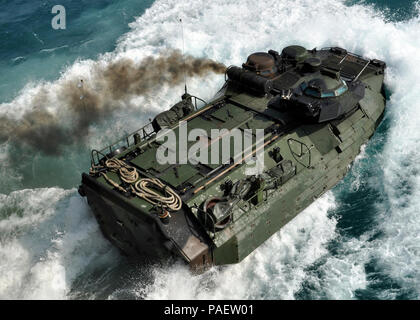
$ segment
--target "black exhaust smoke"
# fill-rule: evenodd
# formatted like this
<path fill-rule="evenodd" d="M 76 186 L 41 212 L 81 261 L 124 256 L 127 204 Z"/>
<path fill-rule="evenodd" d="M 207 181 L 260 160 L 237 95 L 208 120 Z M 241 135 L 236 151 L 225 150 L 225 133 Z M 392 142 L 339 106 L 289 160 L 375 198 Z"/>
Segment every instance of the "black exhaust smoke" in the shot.
<path fill-rule="evenodd" d="M 138 64 L 129 59 L 121 59 L 105 66 L 97 63 L 93 66 L 91 79 L 88 83 L 76 76 L 68 80 L 58 82 L 60 88 L 55 90 L 60 104 L 56 115 L 47 110 L 46 106 L 51 104 L 51 88 L 43 86 L 29 101 L 29 110 L 18 121 L 5 116 L 0 116 L 0 143 L 8 142 L 20 145 L 25 145 L 49 155 L 60 155 L 63 146 L 76 143 L 87 136 L 91 124 L 96 123 L 110 116 L 113 112 L 121 107 L 121 103 L 132 97 L 146 94 L 158 85 L 176 86 L 184 81 L 184 73 L 188 76 L 203 76 L 211 72 L 221 74 L 225 72 L 226 67 L 222 64 L 209 59 L 183 56 L 179 50 L 170 50 L 157 57 L 147 57 Z"/>

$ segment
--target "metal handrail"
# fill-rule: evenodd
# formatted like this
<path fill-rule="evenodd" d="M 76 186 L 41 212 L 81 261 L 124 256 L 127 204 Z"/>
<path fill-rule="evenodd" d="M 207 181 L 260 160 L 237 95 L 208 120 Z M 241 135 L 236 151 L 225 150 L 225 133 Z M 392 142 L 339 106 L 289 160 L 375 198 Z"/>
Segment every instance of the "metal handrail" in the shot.
<path fill-rule="evenodd" d="M 353 56 L 359 58 L 359 59 L 368 60 L 368 59 L 360 55 L 350 52 L 347 51 L 346 55 Z M 329 50 L 334 48 L 336 47 L 325 47 L 320 50 Z"/>
<path fill-rule="evenodd" d="M 362 74 L 369 65 L 371 62 L 371 60 L 369 60 L 362 69 L 352 81 L 353 82 L 357 81 L 357 80 Z"/>
<path fill-rule="evenodd" d="M 341 75 L 353 82 L 357 80 L 360 76 L 370 64 L 372 60 L 360 55 L 353 53 L 349 52 L 348 51 L 339 63 L 340 64 L 350 56 L 353 57 L 363 61 L 358 61 L 358 64 L 362 65 L 363 62 L 363 67 L 356 76 L 352 76 L 341 71 Z M 321 49 L 322 50 L 330 50 L 334 48 L 335 47 L 326 47 Z"/>
<path fill-rule="evenodd" d="M 134 138 L 134 135 L 139 134 L 141 143 L 142 142 L 146 141 L 153 137 L 157 133 L 154 129 L 152 125 L 152 121 L 149 121 L 146 125 L 123 137 L 111 144 L 104 148 L 100 150 L 95 149 L 91 150 L 91 161 L 92 165 L 96 165 L 100 163 L 99 155 L 106 157 L 107 154 L 110 154 L 118 148 L 123 146 L 127 148 L 136 143 L 130 144 L 130 138 Z M 194 99 L 193 105 L 194 111 L 198 111 L 198 101 L 204 103 L 205 106 L 207 103 L 206 101 L 196 96 L 190 95 L 192 99 Z"/>
<path fill-rule="evenodd" d="M 130 147 L 130 143 L 129 138 L 134 137 L 135 134 L 139 134 L 140 136 L 141 141 L 144 141 L 156 134 L 153 128 L 151 121 L 146 124 L 146 125 L 135 131 L 127 135 L 113 143 L 104 148 L 100 150 L 97 150 L 93 149 L 91 153 L 91 156 L 92 164 L 96 164 L 95 165 L 99 163 L 99 156 L 98 154 L 102 155 L 106 157 L 106 153 L 110 154 L 111 153 L 117 149 L 116 146 L 121 147 L 121 143 L 125 141 L 125 147 Z M 153 129 L 149 132 L 148 133 L 147 127 L 151 127 Z M 95 154 L 98 161 L 96 163 L 95 160 Z"/>
<path fill-rule="evenodd" d="M 208 103 L 204 100 L 196 96 L 192 96 L 191 94 L 191 98 L 194 98 L 195 102 L 195 104 L 194 102 L 196 112 L 198 109 L 197 104 L 197 100 L 203 102 L 205 106 L 206 104 Z"/>
<path fill-rule="evenodd" d="M 99 154 L 103 157 L 101 158 L 107 158 L 107 156 L 100 151 L 93 149 L 91 152 L 91 162 L 92 166 L 95 165 L 99 164 L 100 161 Z M 96 154 L 96 158 L 97 162 L 94 161 L 95 156 Z"/>

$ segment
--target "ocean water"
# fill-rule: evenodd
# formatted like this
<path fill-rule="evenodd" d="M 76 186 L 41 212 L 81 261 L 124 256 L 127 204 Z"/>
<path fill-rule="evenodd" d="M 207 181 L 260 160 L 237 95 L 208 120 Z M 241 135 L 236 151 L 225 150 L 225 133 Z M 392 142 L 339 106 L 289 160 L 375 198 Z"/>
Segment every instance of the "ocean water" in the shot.
<path fill-rule="evenodd" d="M 169 49 L 183 49 L 179 17 L 183 20 L 186 53 L 198 57 L 207 57 L 225 64 L 240 65 L 250 52 L 282 48 L 287 45 L 298 44 L 310 48 L 337 45 L 356 53 L 387 61 L 386 84 L 388 99 L 385 117 L 374 136 L 365 146 L 343 181 L 308 208 L 238 265 L 213 268 L 201 276 L 192 276 L 182 262 L 132 262 L 123 257 L 101 234 L 89 207 L 76 191 L 81 173 L 89 168 L 89 148 L 99 147 L 140 126 L 152 115 L 167 108 L 182 95 L 183 86 L 158 85 L 146 95 L 120 101 L 120 107 L 112 114 L 91 123 L 86 136 L 70 143 L 60 155 L 47 155 L 39 150 L 5 140 L 0 142 L 0 299 L 353 299 L 420 299 L 420 130 L 420 84 L 417 80 L 420 63 L 420 31 L 419 3 L 415 1 L 262 0 L 257 2 L 249 0 L 179 1 L 167 0 L 145 1 L 79 1 L 61 0 L 67 11 L 67 30 L 51 29 L 51 9 L 56 1 L 0 0 L 0 115 L 19 121 L 38 104 L 60 119 L 65 126 L 74 121 L 58 93 L 66 79 L 88 78 L 98 65 L 106 66 L 124 57 L 139 61 L 148 56 L 156 56 Z M 189 91 L 208 100 L 223 83 L 223 74 L 188 78 Z"/>

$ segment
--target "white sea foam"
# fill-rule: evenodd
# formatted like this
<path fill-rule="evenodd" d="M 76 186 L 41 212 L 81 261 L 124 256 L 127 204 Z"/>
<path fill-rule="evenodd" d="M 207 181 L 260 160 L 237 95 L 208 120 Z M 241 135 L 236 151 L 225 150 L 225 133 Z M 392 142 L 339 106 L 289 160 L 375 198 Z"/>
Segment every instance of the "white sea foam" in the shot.
<path fill-rule="evenodd" d="M 419 17 L 403 22 L 389 22 L 371 7 L 360 5 L 346 6 L 343 1 L 328 0 L 266 1 L 243 0 L 239 1 L 177 1 L 159 0 L 131 25 L 132 30 L 121 38 L 115 51 L 100 57 L 99 62 L 106 64 L 121 57 L 128 57 L 138 61 L 146 56 L 156 54 L 168 48 L 182 48 L 178 18 L 183 18 L 186 52 L 195 56 L 205 56 L 224 63 L 240 65 L 250 52 L 281 48 L 291 44 L 299 44 L 309 48 L 336 45 L 367 56 L 384 60 L 388 65 L 386 83 L 393 93 L 388 104 L 388 113 L 391 125 L 383 156 L 376 162 L 384 171 L 384 200 L 377 205 L 377 230 L 383 234 L 372 242 L 367 234 L 355 239 L 342 239 L 341 250 L 332 256 L 327 249 L 328 241 L 337 237 L 336 220 L 326 213 L 336 205 L 331 192 L 315 203 L 240 264 L 210 271 L 202 276 L 192 277 L 184 265 L 154 270 L 155 282 L 145 287 L 140 279 L 133 290 L 140 298 L 294 298 L 304 282 L 309 283 L 320 291 L 313 297 L 342 298 L 354 298 L 356 289 L 365 289 L 369 284 L 366 275 L 365 264 L 375 259 L 383 272 L 402 286 L 420 295 L 420 240 L 420 160 L 420 131 L 418 127 L 420 96 L 419 70 L 420 22 Z M 98 250 L 106 251 L 110 249 L 102 239 L 90 214 L 77 198 L 60 189 L 22 190 L 11 195 L 28 200 L 23 217 L 12 216 L 0 225 L 7 229 L 6 222 L 32 226 L 16 236 L 11 235 L 1 242 L 0 296 L 22 298 L 43 297 L 65 297 L 73 280 Z M 112 123 L 107 123 L 107 127 L 95 126 L 89 139 L 90 145 L 99 145 L 122 129 L 133 129 L 152 113 L 169 107 L 164 101 L 175 102 L 182 92 L 182 86 L 171 88 L 165 86 L 157 89 L 148 97 L 141 97 L 130 103 Z M 29 84 L 12 103 L 0 105 L 0 112 L 18 118 L 26 111 L 29 99 L 46 87 L 51 94 L 48 109 L 55 114 L 59 114 L 59 99 L 52 89 L 64 79 L 78 75 L 88 80 L 91 66 L 97 61 L 79 61 L 64 71 L 61 80 L 53 83 Z M 224 81 L 222 76 L 211 76 L 205 79 L 187 79 L 191 93 L 208 99 Z M 54 208 L 61 200 L 65 196 L 72 205 L 67 208 Z M 55 228 L 55 215 L 60 222 L 60 231 L 65 235 L 51 234 Z M 36 198 L 44 198 L 47 204 L 37 209 Z M 316 262 L 321 262 L 316 273 L 307 269 Z M 384 291 L 382 298 L 393 298 L 396 294 Z M 80 249 L 80 238 L 89 243 L 86 248 Z M 34 232 L 40 225 L 43 232 Z M 35 191 L 36 197 L 29 197 Z"/>
<path fill-rule="evenodd" d="M 47 189 L 25 190 L 13 192 L 8 195 L 0 195 L 0 213 L 2 218 L 0 226 L 0 299 L 64 299 L 71 288 L 72 281 L 82 272 L 87 272 L 93 261 L 100 260 L 110 264 L 117 259 L 118 255 L 108 242 L 104 240 L 92 215 L 88 213 L 87 204 L 77 194 L 74 190 L 63 190 L 56 187 Z"/>

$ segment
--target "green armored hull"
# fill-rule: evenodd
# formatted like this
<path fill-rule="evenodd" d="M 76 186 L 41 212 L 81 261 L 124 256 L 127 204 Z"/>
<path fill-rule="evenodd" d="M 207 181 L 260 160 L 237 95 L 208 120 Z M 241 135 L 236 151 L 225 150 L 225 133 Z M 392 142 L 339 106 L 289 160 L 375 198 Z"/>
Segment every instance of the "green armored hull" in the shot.
<path fill-rule="evenodd" d="M 149 124 L 118 142 L 100 151 L 92 150 L 92 167 L 89 174 L 82 174 L 82 184 L 79 189 L 81 195 L 86 196 L 104 235 L 126 254 L 163 257 L 169 254 L 179 255 L 196 270 L 210 266 L 236 263 L 242 260 L 300 212 L 342 179 L 363 145 L 372 136 L 384 113 L 385 101 L 383 86 L 385 63 L 379 60 L 369 60 L 336 47 L 319 50 L 307 50 L 299 46 L 289 46 L 280 53 L 271 50 L 267 53 L 253 53 L 241 67 L 229 67 L 226 72 L 226 83 L 211 102 L 197 108 L 197 98 L 184 94 L 183 100 L 164 113 L 158 115 Z M 237 142 L 233 132 L 240 136 Z"/>

